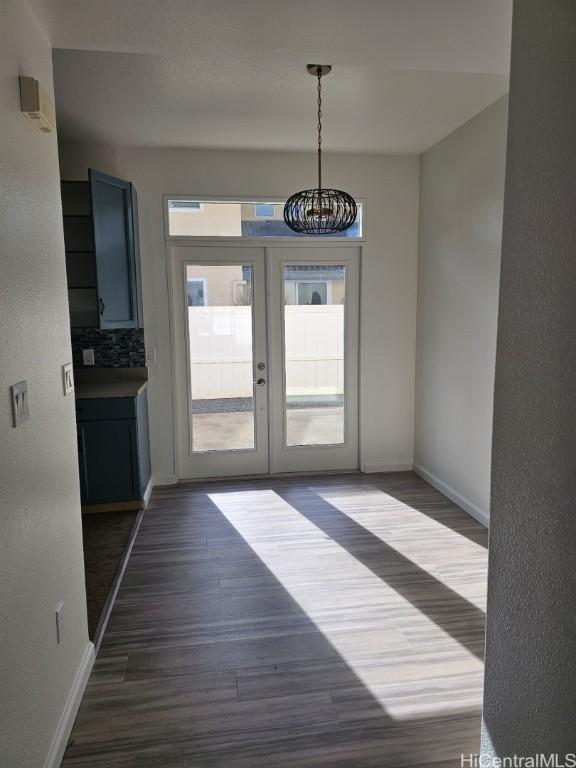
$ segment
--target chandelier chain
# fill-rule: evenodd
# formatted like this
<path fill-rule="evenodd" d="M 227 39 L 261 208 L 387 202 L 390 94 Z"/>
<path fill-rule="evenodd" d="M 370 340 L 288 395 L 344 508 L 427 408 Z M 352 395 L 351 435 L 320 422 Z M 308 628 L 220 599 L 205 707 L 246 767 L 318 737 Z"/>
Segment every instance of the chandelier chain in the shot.
<path fill-rule="evenodd" d="M 321 80 L 322 74 L 319 66 L 317 76 L 318 83 L 317 88 L 318 94 L 317 98 L 318 114 L 318 121 L 317 125 L 318 135 L 318 187 L 320 191 L 322 188 L 321 153 L 322 139 L 321 133 L 322 129 L 322 107 L 321 84 Z"/>
<path fill-rule="evenodd" d="M 299 234 L 316 235 L 337 235 L 349 229 L 357 219 L 357 206 L 353 197 L 341 190 L 322 187 L 322 106 L 321 77 L 331 71 L 331 65 L 308 65 L 307 70 L 309 74 L 317 77 L 317 144 L 318 184 L 316 188 L 303 190 L 292 195 L 285 203 L 283 213 L 285 224 L 293 231 Z"/>

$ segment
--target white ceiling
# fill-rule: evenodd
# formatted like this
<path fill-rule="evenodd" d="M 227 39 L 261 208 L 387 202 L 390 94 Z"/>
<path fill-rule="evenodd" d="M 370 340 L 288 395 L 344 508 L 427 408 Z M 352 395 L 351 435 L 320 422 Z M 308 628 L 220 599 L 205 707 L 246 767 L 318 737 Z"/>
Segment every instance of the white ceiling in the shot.
<path fill-rule="evenodd" d="M 57 110 L 60 136 L 63 141 L 91 141 L 121 145 L 272 149 L 314 149 L 315 134 L 315 81 L 304 72 L 307 62 L 333 64 L 333 71 L 324 82 L 324 146 L 325 150 L 389 152 L 416 152 L 426 149 L 507 91 L 512 0 L 197 0 L 27 0 L 56 49 L 54 53 Z"/>

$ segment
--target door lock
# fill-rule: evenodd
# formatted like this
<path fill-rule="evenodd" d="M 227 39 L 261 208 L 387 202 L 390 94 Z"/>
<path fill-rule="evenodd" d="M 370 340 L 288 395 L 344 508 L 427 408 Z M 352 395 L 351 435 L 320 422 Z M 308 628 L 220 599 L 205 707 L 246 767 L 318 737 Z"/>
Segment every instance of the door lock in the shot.
<path fill-rule="evenodd" d="M 257 369 L 263 371 L 261 370 L 265 370 L 266 365 L 262 362 L 261 362 L 257 364 Z"/>

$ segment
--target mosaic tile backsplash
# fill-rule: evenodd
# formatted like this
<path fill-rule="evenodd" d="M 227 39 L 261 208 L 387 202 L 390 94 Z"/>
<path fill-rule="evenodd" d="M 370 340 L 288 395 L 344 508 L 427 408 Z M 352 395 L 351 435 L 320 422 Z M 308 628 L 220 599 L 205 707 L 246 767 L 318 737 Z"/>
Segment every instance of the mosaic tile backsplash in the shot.
<path fill-rule="evenodd" d="M 72 340 L 73 364 L 76 368 L 83 368 L 82 350 L 92 348 L 94 352 L 94 368 L 133 368 L 146 366 L 145 353 L 144 333 L 143 329 L 129 329 L 103 330 L 92 328 L 71 328 Z"/>

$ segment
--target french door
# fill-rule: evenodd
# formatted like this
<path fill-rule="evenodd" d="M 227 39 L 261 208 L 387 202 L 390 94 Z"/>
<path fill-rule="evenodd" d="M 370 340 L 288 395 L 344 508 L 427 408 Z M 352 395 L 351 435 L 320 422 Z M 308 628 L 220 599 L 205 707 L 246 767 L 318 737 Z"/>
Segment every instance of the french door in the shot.
<path fill-rule="evenodd" d="M 173 305 L 175 416 L 179 475 L 180 479 L 321 470 L 355 469 L 358 465 L 358 321 L 359 248 L 339 246 L 316 246 L 256 247 L 240 245 L 176 246 L 169 249 Z"/>
<path fill-rule="evenodd" d="M 261 474 L 269 472 L 268 425 L 268 367 L 267 363 L 265 257 L 264 248 L 194 247 L 173 246 L 171 250 L 174 352 L 175 424 L 179 478 L 189 478 Z"/>

